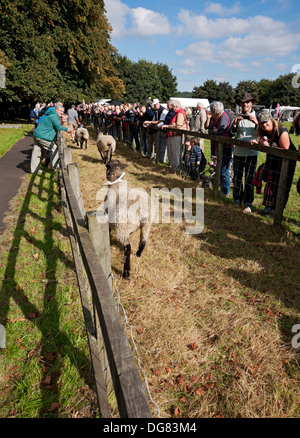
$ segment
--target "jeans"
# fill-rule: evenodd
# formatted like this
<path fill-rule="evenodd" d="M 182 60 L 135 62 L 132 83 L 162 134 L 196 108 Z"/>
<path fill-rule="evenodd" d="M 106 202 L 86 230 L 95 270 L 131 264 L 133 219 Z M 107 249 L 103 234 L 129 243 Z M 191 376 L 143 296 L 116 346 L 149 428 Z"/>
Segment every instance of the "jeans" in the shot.
<path fill-rule="evenodd" d="M 223 150 L 222 162 L 220 180 L 221 188 L 221 192 L 225 195 L 229 195 L 230 189 L 230 168 L 232 156 L 232 148 L 230 147 L 224 147 Z"/>
<path fill-rule="evenodd" d="M 55 170 L 58 166 L 59 162 L 59 153 L 58 148 L 54 141 L 54 139 L 52 142 L 42 139 L 33 136 L 34 140 L 34 144 L 31 159 L 31 173 L 34 173 L 38 171 L 40 166 L 40 162 L 42 153 L 42 147 L 50 152 L 50 156 L 51 168 Z"/>
<path fill-rule="evenodd" d="M 244 203 L 244 207 L 251 207 L 254 199 L 254 188 L 253 179 L 257 164 L 257 155 L 253 156 L 234 156 L 233 163 L 234 178 L 233 181 L 234 186 L 233 189 L 233 198 L 235 202 Z M 244 187 L 243 186 L 243 176 L 245 172 L 245 176 Z"/>
<path fill-rule="evenodd" d="M 166 135 L 165 133 L 161 133 L 160 139 L 159 150 L 159 161 L 160 163 L 164 163 L 166 162 L 167 150 L 167 140 Z"/>

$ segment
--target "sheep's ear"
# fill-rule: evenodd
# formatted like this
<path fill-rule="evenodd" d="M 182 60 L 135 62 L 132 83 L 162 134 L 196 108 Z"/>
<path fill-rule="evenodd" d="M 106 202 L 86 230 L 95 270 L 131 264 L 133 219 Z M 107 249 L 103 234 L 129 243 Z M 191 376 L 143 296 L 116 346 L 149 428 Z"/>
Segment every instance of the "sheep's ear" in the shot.
<path fill-rule="evenodd" d="M 129 167 L 129 165 L 124 163 L 122 163 L 121 162 L 120 167 L 122 170 L 128 167 Z"/>

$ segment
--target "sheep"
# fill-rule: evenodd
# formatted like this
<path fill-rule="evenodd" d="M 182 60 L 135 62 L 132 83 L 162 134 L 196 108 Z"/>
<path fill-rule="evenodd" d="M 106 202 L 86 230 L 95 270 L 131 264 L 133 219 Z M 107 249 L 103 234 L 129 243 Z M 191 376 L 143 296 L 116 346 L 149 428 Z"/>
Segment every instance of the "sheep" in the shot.
<path fill-rule="evenodd" d="M 123 278 L 128 278 L 130 275 L 130 261 L 131 251 L 130 238 L 131 234 L 140 229 L 140 240 L 138 249 L 136 253 L 136 257 L 141 257 L 143 251 L 145 247 L 151 228 L 152 223 L 154 219 L 154 204 L 151 198 L 146 191 L 134 188 L 127 188 L 127 182 L 122 180 L 125 174 L 123 170 L 129 166 L 115 159 L 109 161 L 106 165 L 106 174 L 108 190 L 105 199 L 105 211 L 108 215 L 108 219 L 110 228 L 115 230 L 117 240 L 121 243 L 124 248 L 124 255 Z"/>
<path fill-rule="evenodd" d="M 100 132 L 97 139 L 97 147 L 102 159 L 103 159 L 105 164 L 107 164 L 111 159 L 114 152 L 116 148 L 116 140 L 110 135 L 105 135 L 104 136 L 102 132 Z"/>
<path fill-rule="evenodd" d="M 83 144 L 85 143 L 85 149 L 87 149 L 87 143 L 89 139 L 89 134 L 88 130 L 83 126 L 85 125 L 81 125 L 76 129 L 75 134 L 75 140 L 78 147 L 80 142 L 80 148 L 83 148 Z"/>

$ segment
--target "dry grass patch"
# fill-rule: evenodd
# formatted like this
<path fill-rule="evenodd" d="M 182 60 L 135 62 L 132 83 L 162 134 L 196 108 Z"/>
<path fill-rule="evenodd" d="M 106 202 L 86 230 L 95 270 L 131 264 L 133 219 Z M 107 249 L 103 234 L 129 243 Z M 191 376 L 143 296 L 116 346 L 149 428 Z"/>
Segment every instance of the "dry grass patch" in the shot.
<path fill-rule="evenodd" d="M 275 232 L 270 223 L 264 223 L 257 215 L 244 215 L 229 204 L 213 199 L 208 191 L 205 203 L 205 228 L 199 236 L 185 234 L 184 224 L 154 224 L 142 258 L 132 257 L 131 280 L 122 280 L 123 251 L 112 235 L 111 246 L 112 268 L 141 359 L 142 366 L 147 376 L 152 397 L 159 407 L 161 417 L 299 417 L 299 351 L 291 348 L 292 326 L 299 323 L 299 294 L 300 274 L 296 264 L 300 258 L 298 242 L 280 232 Z M 127 183 L 149 190 L 153 187 L 192 187 L 190 182 L 170 173 L 167 167 L 156 165 L 119 143 L 115 157 L 130 165 L 126 173 Z M 95 133 L 91 130 L 91 139 L 87 150 L 80 150 L 72 145 L 73 161 L 78 163 L 85 210 L 97 210 L 96 194 L 105 179 L 105 167 L 96 148 Z M 132 239 L 133 251 L 137 250 L 139 235 Z M 154 417 L 158 411 L 150 402 Z"/>

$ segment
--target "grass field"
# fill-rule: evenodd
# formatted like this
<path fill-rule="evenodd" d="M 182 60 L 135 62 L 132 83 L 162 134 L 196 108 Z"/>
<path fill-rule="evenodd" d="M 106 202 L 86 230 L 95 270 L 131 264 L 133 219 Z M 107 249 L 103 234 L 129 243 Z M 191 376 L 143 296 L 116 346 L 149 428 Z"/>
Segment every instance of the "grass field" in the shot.
<path fill-rule="evenodd" d="M 231 202 L 213 199 L 210 192 L 205 193 L 205 227 L 201 235 L 186 235 L 183 224 L 155 224 L 143 255 L 140 259 L 133 256 L 131 280 L 122 279 L 123 250 L 113 236 L 111 243 L 112 270 L 116 278 L 121 301 L 125 309 L 149 384 L 150 392 L 162 417 L 298 417 L 299 413 L 299 350 L 292 348 L 292 327 L 300 322 L 299 289 L 300 282 L 299 259 L 299 198 L 293 185 L 289 204 L 285 211 L 286 220 L 281 231 L 275 230 L 270 219 L 255 214 L 247 215 L 233 208 Z M 118 145 L 115 157 L 129 164 L 126 175 L 129 184 L 149 190 L 153 187 L 192 187 L 192 183 L 170 173 L 167 167 L 157 165 L 122 145 Z M 105 180 L 105 168 L 95 147 L 95 135 L 92 131 L 88 150 L 79 150 L 71 143 L 73 159 L 79 166 L 81 188 L 86 211 L 97 209 L 96 193 Z M 132 238 L 133 253 L 138 248 L 138 235 Z M 151 404 L 154 415 L 159 415 L 156 406 Z"/>
<path fill-rule="evenodd" d="M 299 216 L 299 198 L 293 186 L 282 229 L 275 231 L 271 220 L 256 214 L 246 215 L 232 207 L 231 202 L 213 198 L 211 192 L 205 192 L 205 227 L 200 235 L 185 234 L 185 224 L 154 224 L 142 258 L 132 257 L 131 280 L 122 279 L 123 251 L 112 233 L 111 248 L 112 270 L 140 357 L 141 365 L 147 377 L 150 392 L 155 404 L 149 402 L 154 416 L 204 418 L 280 418 L 299 417 L 300 350 L 292 346 L 293 326 L 300 323 Z M 0 286 L 0 323 L 5 325 L 7 333 L 7 348 L 0 351 L 0 417 L 90 417 L 96 415 L 95 397 L 90 387 L 88 350 L 70 247 L 61 210 L 56 177 L 49 170 L 40 175 L 26 179 L 9 215 L 7 232 L 1 237 Z M 125 173 L 129 184 L 149 190 L 154 187 L 192 187 L 193 183 L 142 157 L 124 145 L 119 144 L 115 157 L 130 165 Z M 73 161 L 78 163 L 85 210 L 96 210 L 99 203 L 96 198 L 98 190 L 105 180 L 105 167 L 96 149 L 95 134 L 92 130 L 88 150 L 80 150 L 66 137 L 72 149 Z M 138 247 L 138 236 L 132 236 L 133 253 Z"/>
<path fill-rule="evenodd" d="M 7 229 L 0 237 L 0 324 L 4 325 L 6 332 L 6 349 L 0 349 L 0 418 L 20 418 L 93 417 L 98 413 L 91 382 L 88 346 L 70 245 L 61 206 L 57 175 L 46 169 L 42 175 L 25 175 L 19 194 L 13 201 L 10 212 L 6 217 Z"/>
<path fill-rule="evenodd" d="M 28 132 L 33 128 L 33 125 L 24 124 L 19 128 L 0 128 L 0 157 L 4 155 L 12 146 Z"/>

